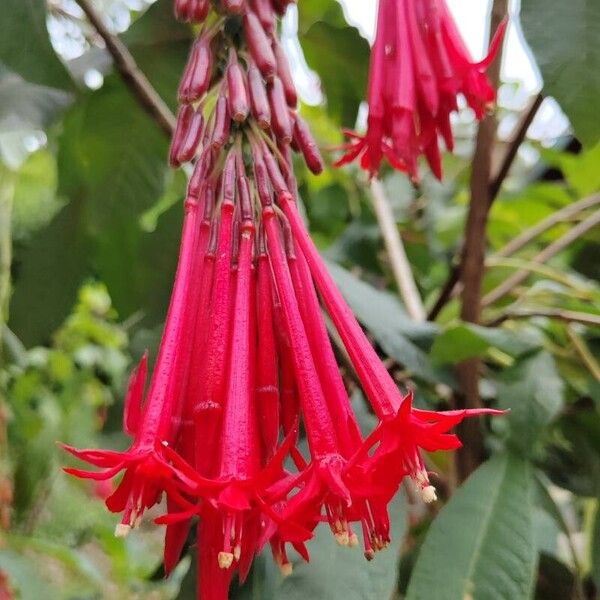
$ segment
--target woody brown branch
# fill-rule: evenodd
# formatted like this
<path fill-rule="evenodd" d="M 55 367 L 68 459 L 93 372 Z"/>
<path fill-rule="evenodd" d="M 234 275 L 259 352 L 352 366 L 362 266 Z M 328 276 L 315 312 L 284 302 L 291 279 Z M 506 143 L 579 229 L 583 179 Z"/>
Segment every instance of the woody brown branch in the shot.
<path fill-rule="evenodd" d="M 115 67 L 129 89 L 142 107 L 154 120 L 170 139 L 175 129 L 176 120 L 174 115 L 138 66 L 135 60 L 123 42 L 109 31 L 99 14 L 89 0 L 76 0 L 76 1 L 104 42 L 108 51 L 113 59 Z"/>
<path fill-rule="evenodd" d="M 476 141 L 476 147 L 472 164 L 472 173 L 470 186 L 471 198 L 465 233 L 465 238 L 460 269 L 460 281 L 463 287 L 461 313 L 462 321 L 478 324 L 480 320 L 482 282 L 485 269 L 486 232 L 493 191 L 490 185 L 492 178 L 492 155 L 496 139 L 497 127 L 497 120 L 494 114 L 489 114 L 479 125 Z M 459 429 L 459 434 L 464 443 L 464 447 L 456 453 L 456 473 L 458 480 L 462 481 L 479 466 L 483 459 L 484 452 L 482 431 L 476 419 L 465 421 Z M 481 362 L 476 358 L 461 363 L 457 368 L 462 391 L 455 399 L 456 407 L 472 409 L 481 407 L 479 389 Z M 495 31 L 507 14 L 508 8 L 508 0 L 494 0 L 491 19 L 491 32 Z M 489 70 L 489 78 L 497 89 L 500 79 L 501 51 Z"/>
<path fill-rule="evenodd" d="M 518 153 L 519 148 L 525 139 L 527 132 L 537 113 L 544 99 L 541 93 L 533 98 L 522 115 L 507 145 L 497 171 L 492 175 L 489 183 L 490 191 L 489 196 L 490 208 L 497 197 L 504 181 L 508 175 Z M 461 264 L 453 266 L 434 305 L 427 316 L 429 321 L 435 320 L 447 303 L 458 293 Z"/>

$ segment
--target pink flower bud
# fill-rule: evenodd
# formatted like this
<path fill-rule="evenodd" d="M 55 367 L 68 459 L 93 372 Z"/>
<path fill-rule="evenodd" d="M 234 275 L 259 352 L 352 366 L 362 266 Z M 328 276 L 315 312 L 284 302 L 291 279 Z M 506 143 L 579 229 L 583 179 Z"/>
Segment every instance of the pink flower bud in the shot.
<path fill-rule="evenodd" d="M 292 139 L 292 126 L 288 108 L 282 83 L 279 77 L 275 76 L 268 86 L 268 95 L 271 108 L 272 124 L 273 132 L 277 138 L 285 143 L 289 143 Z"/>
<path fill-rule="evenodd" d="M 316 175 L 320 174 L 323 170 L 324 166 L 320 152 L 307 124 L 299 115 L 296 115 L 293 134 L 295 143 L 299 148 L 303 155 L 306 163 L 310 170 Z"/>
<path fill-rule="evenodd" d="M 244 30 L 249 50 L 252 57 L 261 73 L 266 79 L 270 79 L 276 73 L 277 65 L 270 42 L 257 16 L 253 13 L 249 12 L 244 17 Z"/>
<path fill-rule="evenodd" d="M 208 35 L 204 35 L 193 45 L 191 54 L 179 88 L 179 100 L 183 103 L 187 103 L 194 102 L 202 98 L 209 88 L 212 74 L 213 57 L 210 45 L 211 39 Z"/>
<path fill-rule="evenodd" d="M 174 9 L 174 13 L 177 20 L 184 21 L 189 21 L 190 17 L 190 10 L 195 0 L 175 0 Z"/>
<path fill-rule="evenodd" d="M 228 140 L 230 132 L 230 117 L 227 104 L 227 98 L 225 94 L 221 93 L 217 101 L 214 112 L 214 125 L 211 143 L 212 147 L 216 150 L 222 148 Z"/>
<path fill-rule="evenodd" d="M 273 51 L 276 59 L 277 67 L 277 73 L 282 82 L 287 102 L 291 108 L 295 108 L 297 104 L 297 92 L 290 69 L 287 57 L 279 41 L 275 38 L 272 42 Z"/>
<path fill-rule="evenodd" d="M 222 5 L 225 11 L 235 14 L 242 14 L 245 10 L 245 0 L 222 0 Z"/>
<path fill-rule="evenodd" d="M 271 0 L 250 0 L 252 9 L 259 19 L 265 31 L 270 34 L 274 31 L 275 25 L 275 14 Z"/>
<path fill-rule="evenodd" d="M 210 0 L 189 0 L 191 5 L 189 12 L 189 18 L 191 22 L 200 24 L 204 22 L 208 14 L 210 7 Z"/>
<path fill-rule="evenodd" d="M 264 82 L 259 70 L 254 64 L 251 64 L 248 71 L 249 89 L 252 113 L 260 128 L 267 130 L 271 125 L 271 111 Z"/>
<path fill-rule="evenodd" d="M 193 113 L 188 126 L 188 130 L 177 156 L 177 160 L 180 164 L 191 161 L 194 157 L 199 147 L 203 132 L 204 124 L 204 119 L 201 106 Z"/>
<path fill-rule="evenodd" d="M 190 105 L 184 105 L 179 110 L 176 125 L 171 144 L 169 160 L 171 166 L 174 168 L 180 167 L 181 163 L 178 158 L 183 144 L 185 140 L 194 111 Z"/>
<path fill-rule="evenodd" d="M 229 58 L 229 62 L 227 68 L 227 78 L 228 92 L 229 112 L 234 121 L 241 123 L 246 120 L 249 112 L 249 103 L 244 74 L 239 64 L 235 50 L 230 49 Z"/>

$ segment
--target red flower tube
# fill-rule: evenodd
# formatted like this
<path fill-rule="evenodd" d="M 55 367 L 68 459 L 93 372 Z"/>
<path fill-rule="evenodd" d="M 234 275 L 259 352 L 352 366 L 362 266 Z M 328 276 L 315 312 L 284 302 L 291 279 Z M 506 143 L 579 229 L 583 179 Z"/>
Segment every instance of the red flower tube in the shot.
<path fill-rule="evenodd" d="M 360 165 L 371 177 L 376 175 L 384 158 L 395 168 L 406 172 L 415 180 L 419 180 L 418 157 L 424 156 L 435 176 L 441 180 L 442 170 L 438 136 L 442 136 L 449 151 L 453 149 L 453 138 L 450 123 L 450 114 L 458 109 L 457 96 L 462 94 L 478 120 L 482 119 L 495 100 L 496 94 L 485 72 L 497 54 L 506 28 L 506 21 L 500 26 L 491 45 L 489 55 L 481 62 L 473 62 L 444 0 L 379 0 L 376 40 L 372 49 L 368 93 L 369 112 L 367 130 L 364 137 L 348 130 L 349 143 L 343 146 L 345 153 L 336 163 L 338 167 L 360 158 Z"/>

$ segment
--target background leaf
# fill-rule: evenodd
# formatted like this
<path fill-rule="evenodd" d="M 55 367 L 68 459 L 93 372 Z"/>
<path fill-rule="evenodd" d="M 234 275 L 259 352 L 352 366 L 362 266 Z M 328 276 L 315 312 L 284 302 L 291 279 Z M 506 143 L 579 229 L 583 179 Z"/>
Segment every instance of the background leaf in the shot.
<path fill-rule="evenodd" d="M 391 546 L 377 555 L 376 559 L 371 562 L 366 562 L 359 548 L 349 549 L 336 544 L 328 527 L 324 525 L 319 526 L 315 533 L 315 537 L 308 546 L 311 557 L 311 563 L 298 562 L 294 564 L 294 570 L 291 576 L 285 579 L 274 595 L 274 600 L 304 600 L 311 598 L 322 600 L 378 600 L 390 598 L 395 588 L 396 578 L 396 571 L 400 548 L 406 531 L 406 499 L 402 492 L 390 507 L 390 514 L 394 534 Z"/>
<path fill-rule="evenodd" d="M 69 77 L 63 65 L 56 55 L 51 45 L 46 25 L 46 0 L 2 0 L 0 7 L 0 62 L 29 82 L 45 86 L 67 90 L 71 89 L 72 85 Z"/>
<path fill-rule="evenodd" d="M 479 468 L 455 494 L 430 527 L 413 572 L 406 600 L 438 600 L 495 599 L 509 600 L 530 598 L 535 572 L 535 547 L 532 525 L 533 502 L 531 468 L 527 462 L 507 454 L 497 456 Z"/>
<path fill-rule="evenodd" d="M 505 421 L 510 428 L 509 442 L 522 454 L 528 454 L 534 446 L 542 432 L 559 413 L 564 406 L 564 384 L 558 372 L 553 358 L 548 352 L 540 352 L 527 358 L 504 372 L 498 385 L 498 400 L 501 407 L 511 410 Z"/>
<path fill-rule="evenodd" d="M 600 92 L 600 48 L 597 43 L 597 33 L 600 27 L 600 4 L 595 0 L 576 0 L 566 3 L 562 0 L 521 0 L 521 20 L 526 39 L 532 49 L 544 80 L 544 93 L 555 97 L 572 122 L 577 136 L 584 144 L 593 145 L 600 139 L 600 122 L 597 117 L 596 105 Z"/>

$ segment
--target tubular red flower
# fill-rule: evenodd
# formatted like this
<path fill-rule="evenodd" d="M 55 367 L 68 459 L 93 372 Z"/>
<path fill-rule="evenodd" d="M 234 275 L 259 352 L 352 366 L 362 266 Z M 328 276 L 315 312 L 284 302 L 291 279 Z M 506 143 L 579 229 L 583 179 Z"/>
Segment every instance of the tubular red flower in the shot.
<path fill-rule="evenodd" d="M 424 0 L 418 3 L 411 0 L 380 0 L 379 6 L 376 39 L 372 50 L 368 94 L 369 113 L 367 131 L 363 137 L 348 131 L 349 142 L 342 147 L 344 154 L 335 165 L 341 166 L 360 158 L 360 165 L 372 176 L 376 176 L 385 157 L 393 168 L 407 172 L 415 181 L 419 179 L 417 159 L 424 155 L 435 177 L 442 178 L 442 169 L 438 137 L 442 137 L 448 150 L 452 150 L 454 142 L 450 125 L 450 114 L 458 109 L 457 96 L 462 94 L 478 120 L 482 119 L 495 100 L 496 94 L 485 72 L 497 54 L 506 28 L 506 21 L 499 27 L 486 58 L 478 63 L 472 60 L 444 0 Z"/>
<path fill-rule="evenodd" d="M 197 243 L 198 201 L 189 198 L 186 202 L 186 209 L 179 262 L 170 305 L 158 355 L 146 399 L 141 409 L 147 365 L 147 356 L 143 357 L 140 365 L 131 378 L 126 401 L 126 411 L 124 419 L 125 430 L 133 436 L 133 443 L 127 451 L 119 452 L 100 450 L 80 450 L 64 445 L 65 449 L 76 457 L 102 470 L 88 471 L 65 467 L 66 472 L 79 477 L 96 480 L 111 479 L 121 472 L 126 471 L 123 478 L 113 494 L 105 501 L 110 512 L 123 513 L 121 524 L 117 528 L 117 533 L 123 535 L 138 524 L 145 510 L 157 503 L 163 491 L 168 490 L 177 495 L 174 482 L 177 471 L 164 456 L 163 443 L 171 441 L 174 436 L 173 423 L 179 423 L 180 417 L 176 412 L 180 409 L 181 379 L 186 359 L 180 350 L 185 347 L 183 336 L 189 324 L 190 312 L 186 307 L 191 292 L 190 288 L 195 264 Z"/>
<path fill-rule="evenodd" d="M 279 202 L 289 221 L 296 240 L 310 268 L 312 276 L 330 315 L 342 339 L 373 409 L 381 422 L 375 433 L 368 440 L 351 462 L 368 470 L 381 463 L 401 465 L 401 469 L 390 469 L 379 483 L 387 483 L 387 488 L 395 490 L 405 475 L 410 475 L 422 490 L 424 498 L 430 501 L 434 499 L 434 490 L 430 485 L 419 451 L 419 446 L 429 451 L 452 449 L 443 445 L 437 446 L 423 442 L 418 436 L 423 430 L 417 428 L 412 443 L 406 442 L 403 437 L 406 412 L 412 408 L 411 397 L 403 398 L 395 383 L 378 357 L 329 274 L 302 222 L 292 198 L 288 195 L 280 198 Z M 480 411 L 462 411 L 456 424 L 466 417 L 488 414 L 503 414 L 488 409 Z M 372 460 L 361 463 L 360 458 L 365 458 L 365 451 L 377 445 Z M 437 413 L 426 413 L 430 416 Z M 409 421 L 413 425 L 417 422 Z"/>

